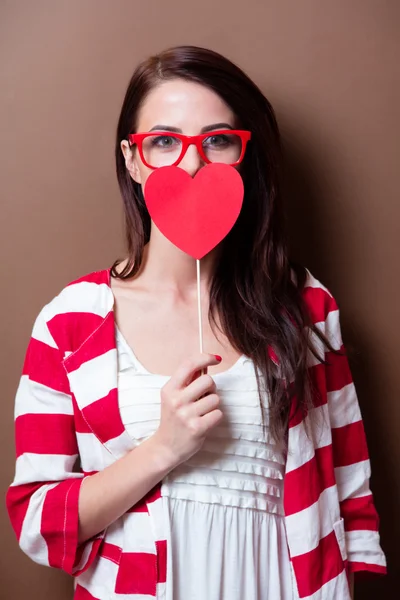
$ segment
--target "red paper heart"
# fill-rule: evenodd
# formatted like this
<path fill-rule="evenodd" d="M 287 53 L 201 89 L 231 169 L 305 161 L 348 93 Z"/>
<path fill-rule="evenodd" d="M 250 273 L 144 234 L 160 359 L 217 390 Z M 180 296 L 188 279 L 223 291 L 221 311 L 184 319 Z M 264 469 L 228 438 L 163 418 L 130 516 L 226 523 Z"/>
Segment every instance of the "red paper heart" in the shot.
<path fill-rule="evenodd" d="M 244 189 L 242 178 L 235 168 L 221 163 L 213 163 L 205 166 L 198 171 L 194 178 L 181 168 L 172 166 L 158 168 L 147 179 L 144 192 L 146 204 L 151 218 L 162 233 L 176 246 L 196 259 L 201 259 L 221 242 L 232 228 L 238 217 L 243 203 Z"/>

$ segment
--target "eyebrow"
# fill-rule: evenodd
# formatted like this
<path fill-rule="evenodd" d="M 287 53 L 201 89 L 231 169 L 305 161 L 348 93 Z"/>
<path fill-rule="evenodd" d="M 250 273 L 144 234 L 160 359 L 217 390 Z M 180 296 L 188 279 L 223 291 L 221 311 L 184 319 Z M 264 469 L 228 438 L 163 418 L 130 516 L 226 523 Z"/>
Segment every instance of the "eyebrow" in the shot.
<path fill-rule="evenodd" d="M 206 126 L 201 129 L 201 133 L 205 133 L 211 131 L 219 129 L 229 129 L 233 130 L 234 128 L 230 125 L 226 123 L 218 123 Z M 166 131 L 176 133 L 182 133 L 182 129 L 170 126 L 164 125 L 157 125 L 148 131 L 150 132 L 154 130 L 160 131 Z"/>

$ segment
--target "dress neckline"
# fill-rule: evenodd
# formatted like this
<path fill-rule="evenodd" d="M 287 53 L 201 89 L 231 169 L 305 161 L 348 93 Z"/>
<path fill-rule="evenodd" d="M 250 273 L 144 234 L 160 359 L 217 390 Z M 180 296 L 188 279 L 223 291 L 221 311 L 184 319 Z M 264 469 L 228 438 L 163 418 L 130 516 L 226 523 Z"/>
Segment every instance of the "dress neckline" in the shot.
<path fill-rule="evenodd" d="M 145 375 L 169 379 L 172 375 L 163 375 L 149 371 L 140 361 L 115 322 L 115 328 L 117 341 L 122 347 L 130 358 L 132 362 L 135 366 L 138 373 Z M 212 374 L 213 379 L 223 376 L 234 374 L 243 365 L 246 360 L 250 360 L 243 353 L 231 367 L 223 371 Z"/>

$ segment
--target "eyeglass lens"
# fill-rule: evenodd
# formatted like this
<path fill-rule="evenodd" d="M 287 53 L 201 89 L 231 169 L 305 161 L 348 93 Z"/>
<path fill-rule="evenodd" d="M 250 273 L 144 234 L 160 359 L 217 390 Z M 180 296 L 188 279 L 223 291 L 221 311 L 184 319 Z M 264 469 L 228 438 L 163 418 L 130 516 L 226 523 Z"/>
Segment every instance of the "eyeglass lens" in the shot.
<path fill-rule="evenodd" d="M 149 136 L 143 140 L 143 154 L 146 162 L 153 167 L 169 166 L 175 163 L 180 157 L 182 150 L 182 141 L 173 135 L 168 134 L 164 135 L 156 134 L 153 136 Z M 211 162 L 216 162 L 228 164 L 236 163 L 240 159 L 242 148 L 242 142 L 240 137 L 236 134 L 217 134 L 217 133 L 205 138 L 202 142 L 202 146 L 207 159 Z"/>

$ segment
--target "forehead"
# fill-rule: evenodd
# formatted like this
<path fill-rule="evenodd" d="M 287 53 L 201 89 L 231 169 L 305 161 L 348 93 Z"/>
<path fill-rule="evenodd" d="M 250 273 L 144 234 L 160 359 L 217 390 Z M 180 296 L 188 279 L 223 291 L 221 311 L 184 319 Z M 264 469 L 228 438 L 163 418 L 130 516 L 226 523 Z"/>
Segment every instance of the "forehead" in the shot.
<path fill-rule="evenodd" d="M 153 88 L 146 98 L 138 114 L 137 130 L 147 130 L 158 124 L 173 126 L 180 128 L 187 134 L 196 133 L 203 127 L 212 123 L 225 122 L 234 126 L 235 116 L 232 110 L 216 92 L 201 84 L 180 79 L 174 79 L 162 83 Z"/>

